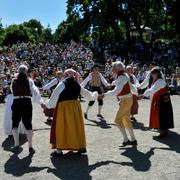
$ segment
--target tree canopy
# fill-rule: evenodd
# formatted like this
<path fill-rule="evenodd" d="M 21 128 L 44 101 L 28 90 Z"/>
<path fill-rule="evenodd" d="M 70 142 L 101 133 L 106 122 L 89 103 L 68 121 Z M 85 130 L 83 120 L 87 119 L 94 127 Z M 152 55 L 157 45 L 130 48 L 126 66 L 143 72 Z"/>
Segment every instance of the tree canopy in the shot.
<path fill-rule="evenodd" d="M 55 32 L 53 34 L 50 26 L 44 28 L 38 20 L 32 19 L 19 25 L 11 25 L 4 29 L 0 20 L 0 45 L 10 45 L 19 42 L 26 42 L 37 43 L 41 42 L 62 43 L 69 42 L 72 38 L 76 41 L 90 42 L 90 41 L 94 40 L 100 43 L 111 41 L 112 42 L 118 42 L 125 39 L 128 43 L 132 40 L 131 34 L 132 28 L 139 34 L 138 38 L 143 41 L 143 33 L 147 27 L 152 30 L 152 40 L 156 39 L 173 40 L 180 40 L 180 1 L 176 0 L 106 0 L 67 0 L 67 19 L 59 24 Z"/>

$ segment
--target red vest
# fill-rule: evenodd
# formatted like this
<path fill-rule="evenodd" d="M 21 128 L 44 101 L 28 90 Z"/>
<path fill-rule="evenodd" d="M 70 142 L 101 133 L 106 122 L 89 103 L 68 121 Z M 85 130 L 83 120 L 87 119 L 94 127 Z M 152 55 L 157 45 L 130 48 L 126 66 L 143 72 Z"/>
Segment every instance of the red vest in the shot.
<path fill-rule="evenodd" d="M 129 83 L 127 82 L 124 86 L 120 93 L 119 92 L 118 96 L 123 96 L 129 94 L 131 92 Z"/>

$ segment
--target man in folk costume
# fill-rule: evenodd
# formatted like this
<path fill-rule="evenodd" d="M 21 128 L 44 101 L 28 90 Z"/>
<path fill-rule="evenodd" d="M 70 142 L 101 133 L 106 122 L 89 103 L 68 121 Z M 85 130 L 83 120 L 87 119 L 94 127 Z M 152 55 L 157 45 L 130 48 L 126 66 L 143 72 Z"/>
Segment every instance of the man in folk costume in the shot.
<path fill-rule="evenodd" d="M 21 64 L 18 70 L 18 75 L 12 80 L 11 89 L 14 98 L 12 106 L 12 132 L 14 139 L 14 146 L 13 151 L 17 153 L 20 149 L 19 144 L 19 140 L 18 127 L 21 119 L 24 125 L 24 126 L 27 131 L 27 135 L 29 148 L 29 153 L 34 155 L 35 151 L 33 148 L 32 141 L 33 132 L 32 127 L 32 106 L 31 97 L 32 97 L 34 101 L 40 104 L 43 104 L 43 101 L 39 93 L 38 89 L 34 84 L 34 83 L 27 75 L 28 70 L 27 66 Z"/>
<path fill-rule="evenodd" d="M 93 66 L 92 71 L 88 76 L 81 84 L 82 87 L 85 87 L 88 83 L 89 87 L 89 90 L 92 92 L 96 91 L 100 94 L 104 93 L 103 92 L 103 84 L 105 87 L 109 86 L 108 82 L 106 80 L 99 71 L 99 67 L 97 64 Z M 103 118 L 102 114 L 101 113 L 102 108 L 103 104 L 103 100 L 102 99 L 98 99 L 98 112 L 97 117 Z M 88 112 L 91 107 L 92 107 L 95 102 L 96 101 L 90 101 L 88 104 L 88 106 L 85 113 L 84 112 L 84 116 L 87 120 L 88 116 Z"/>
<path fill-rule="evenodd" d="M 131 145 L 137 145 L 137 141 L 134 134 L 132 125 L 130 119 L 131 112 L 131 108 L 133 103 L 133 100 L 131 90 L 132 86 L 129 79 L 128 75 L 125 72 L 125 66 L 122 62 L 118 61 L 113 64 L 113 72 L 117 77 L 117 78 L 114 83 L 115 84 L 115 88 L 111 91 L 106 92 L 104 95 L 106 97 L 111 96 L 115 96 L 119 98 L 117 99 L 120 99 L 119 105 L 119 109 L 116 115 L 115 122 L 116 124 L 123 136 L 123 141 L 122 145 L 124 146 Z M 128 131 L 131 138 L 131 140 L 129 140 L 127 135 L 126 130 Z"/>
<path fill-rule="evenodd" d="M 61 71 L 57 71 L 56 73 L 56 77 L 53 79 L 47 84 L 40 89 L 44 91 L 47 90 L 51 91 L 50 92 L 50 96 L 52 92 L 56 87 L 59 83 L 60 82 L 61 82 L 63 76 L 63 72 Z M 52 121 L 51 117 L 49 117 L 48 116 L 47 123 L 51 123 Z"/>
<path fill-rule="evenodd" d="M 152 128 L 156 128 L 160 129 L 160 135 L 157 137 L 161 138 L 165 138 L 168 132 L 167 130 L 171 128 L 174 128 L 173 113 L 173 111 L 170 97 L 168 93 L 167 85 L 165 81 L 162 77 L 161 72 L 158 67 L 151 69 L 151 75 L 153 79 L 151 80 L 153 80 L 149 88 L 146 90 L 141 98 L 146 97 L 151 97 L 151 103 L 150 118 L 149 127 Z"/>
<path fill-rule="evenodd" d="M 135 117 L 133 116 L 137 114 L 138 114 L 138 107 L 139 107 L 138 103 L 138 99 L 137 92 L 136 94 L 132 94 L 133 96 L 133 104 L 131 108 L 131 120 L 133 121 L 137 121 Z M 126 73 L 128 74 L 131 84 L 135 85 L 134 86 L 134 87 L 138 87 L 139 86 L 139 82 L 133 73 L 133 67 L 130 65 L 129 64 L 126 68 Z"/>
<path fill-rule="evenodd" d="M 78 100 L 79 95 L 82 95 L 90 100 L 94 100 L 98 98 L 98 93 L 94 92 L 92 93 L 80 86 L 78 82 L 78 78 L 79 74 L 72 69 L 67 69 L 64 73 L 64 81 L 60 82 L 53 92 L 47 104 L 46 105 L 48 109 L 55 108 L 53 118 L 51 129 L 51 133 L 50 142 L 52 145 L 52 149 L 57 149 L 50 155 L 54 157 L 59 157 L 63 155 L 62 149 L 63 150 L 77 151 L 77 154 L 86 153 L 86 145 L 84 125 L 82 112 L 80 103 Z"/>

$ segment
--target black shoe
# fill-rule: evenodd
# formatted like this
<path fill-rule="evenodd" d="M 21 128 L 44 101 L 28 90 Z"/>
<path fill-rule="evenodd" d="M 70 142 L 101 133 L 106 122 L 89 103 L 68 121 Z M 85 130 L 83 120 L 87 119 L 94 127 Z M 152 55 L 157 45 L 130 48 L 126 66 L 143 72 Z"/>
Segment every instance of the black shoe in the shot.
<path fill-rule="evenodd" d="M 29 154 L 31 154 L 31 155 L 35 153 L 35 152 L 34 148 L 30 147 L 29 150 Z"/>
<path fill-rule="evenodd" d="M 136 122 L 137 122 L 136 118 L 135 117 L 131 117 L 131 121 Z"/>
<path fill-rule="evenodd" d="M 122 145 L 124 147 L 128 145 L 130 145 L 130 141 L 128 140 L 127 142 L 123 142 Z"/>
<path fill-rule="evenodd" d="M 48 123 L 52 123 L 52 119 L 48 118 L 46 122 Z"/>
<path fill-rule="evenodd" d="M 75 154 L 80 155 L 86 153 L 88 151 L 85 149 L 82 149 L 78 150 L 79 151 Z"/>
<path fill-rule="evenodd" d="M 62 151 L 61 153 L 59 153 L 56 151 L 52 152 L 50 155 L 53 157 L 62 157 L 63 155 Z"/>
<path fill-rule="evenodd" d="M 104 118 L 101 114 L 97 114 L 97 117 L 102 118 Z"/>
<path fill-rule="evenodd" d="M 88 119 L 87 113 L 84 113 L 84 118 L 87 119 Z"/>
<path fill-rule="evenodd" d="M 130 141 L 130 145 L 135 146 L 137 146 L 137 140 L 133 140 L 135 141 Z"/>
<path fill-rule="evenodd" d="M 16 153 L 16 154 L 21 152 L 22 150 L 23 149 L 19 146 L 16 146 L 12 148 L 11 151 L 11 152 Z"/>

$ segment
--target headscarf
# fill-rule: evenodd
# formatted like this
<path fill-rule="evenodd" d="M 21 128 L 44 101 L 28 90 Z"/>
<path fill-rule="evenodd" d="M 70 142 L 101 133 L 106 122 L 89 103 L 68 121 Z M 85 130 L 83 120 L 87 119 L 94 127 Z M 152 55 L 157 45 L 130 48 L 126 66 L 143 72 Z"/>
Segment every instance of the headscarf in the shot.
<path fill-rule="evenodd" d="M 69 69 L 65 70 L 64 74 L 64 78 L 72 77 L 73 78 L 76 80 L 78 80 L 80 76 L 80 74 L 74 70 L 72 69 Z"/>

